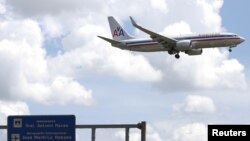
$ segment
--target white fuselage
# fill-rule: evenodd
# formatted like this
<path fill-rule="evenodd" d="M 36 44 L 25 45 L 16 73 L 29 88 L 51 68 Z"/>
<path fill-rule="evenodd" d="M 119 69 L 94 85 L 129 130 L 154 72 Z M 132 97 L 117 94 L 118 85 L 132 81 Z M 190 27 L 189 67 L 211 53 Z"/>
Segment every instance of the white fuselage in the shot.
<path fill-rule="evenodd" d="M 220 33 L 216 34 L 203 34 L 187 36 L 171 37 L 176 40 L 177 40 L 177 44 L 180 41 L 190 41 L 193 49 L 207 48 L 220 47 L 234 47 L 244 41 L 244 38 L 232 33 Z M 168 45 L 165 45 L 151 39 L 130 39 L 128 40 L 124 40 L 122 41 L 123 45 L 119 45 L 120 48 L 134 51 L 147 52 L 164 51 L 168 51 L 176 47 L 174 46 L 169 47 Z"/>
<path fill-rule="evenodd" d="M 179 52 L 183 52 L 191 56 L 196 55 L 201 55 L 204 48 L 225 47 L 229 47 L 229 52 L 233 51 L 231 48 L 236 46 L 241 43 L 244 42 L 244 38 L 241 37 L 236 34 L 231 33 L 203 34 L 199 34 L 187 36 L 171 37 L 162 35 L 150 30 L 143 27 L 137 24 L 132 17 L 130 17 L 132 25 L 136 28 L 142 31 L 151 37 L 148 39 L 136 39 L 128 34 L 112 16 L 109 16 L 108 19 L 112 35 L 112 39 L 101 36 L 98 37 L 108 42 L 113 46 L 121 49 L 142 52 L 148 52 L 167 51 L 171 55 L 175 55 L 175 58 L 179 59 L 180 57 Z"/>

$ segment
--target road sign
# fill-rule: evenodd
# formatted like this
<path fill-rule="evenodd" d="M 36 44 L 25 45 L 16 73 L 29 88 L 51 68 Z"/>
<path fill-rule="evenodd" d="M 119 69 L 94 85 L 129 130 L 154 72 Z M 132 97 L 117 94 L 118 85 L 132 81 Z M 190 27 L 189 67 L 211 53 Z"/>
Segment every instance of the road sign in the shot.
<path fill-rule="evenodd" d="M 8 119 L 8 141 L 75 141 L 75 116 L 73 115 L 50 115 L 48 116 L 9 116 Z"/>

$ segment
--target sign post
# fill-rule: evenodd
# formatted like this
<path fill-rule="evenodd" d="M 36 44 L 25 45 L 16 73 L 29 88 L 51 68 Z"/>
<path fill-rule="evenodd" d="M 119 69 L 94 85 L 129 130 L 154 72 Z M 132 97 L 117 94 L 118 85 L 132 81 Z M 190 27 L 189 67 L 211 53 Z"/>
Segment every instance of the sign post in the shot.
<path fill-rule="evenodd" d="M 73 115 L 55 115 L 50 116 L 9 116 L 8 119 L 8 141 L 61 141 L 75 141 L 75 116 Z"/>

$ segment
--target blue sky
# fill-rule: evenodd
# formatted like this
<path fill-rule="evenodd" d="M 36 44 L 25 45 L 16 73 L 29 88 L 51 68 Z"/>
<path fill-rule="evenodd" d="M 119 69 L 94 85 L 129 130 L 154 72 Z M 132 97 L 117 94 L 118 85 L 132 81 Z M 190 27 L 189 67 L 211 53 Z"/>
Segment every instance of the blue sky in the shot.
<path fill-rule="evenodd" d="M 247 18 L 249 10 L 248 6 L 246 6 L 250 3 L 247 1 L 239 0 L 241 1 L 225 1 L 223 6 L 221 10 L 222 22 L 224 27 L 229 31 L 235 32 L 240 35 L 244 37 L 246 40 L 240 47 L 240 49 L 235 49 L 235 50 L 231 57 L 237 57 L 244 65 L 249 66 L 249 62 L 248 60 L 250 59 L 248 54 L 249 50 L 248 45 L 249 47 L 249 42 L 248 40 L 250 35 L 247 29 L 247 24 L 248 26 L 250 22 L 248 18 Z M 248 75 L 249 77 L 249 67 L 246 67 Z"/>
<path fill-rule="evenodd" d="M 250 72 L 249 63 L 249 34 L 248 30 L 249 23 L 247 2 L 215 0 L 135 0 L 121 1 L 115 0 L 101 1 L 97 0 L 89 1 L 74 0 L 70 1 L 55 0 L 51 1 L 35 2 L 33 0 L 11 1 L 0 0 L 0 65 L 4 66 L 0 71 L 0 124 L 6 124 L 7 115 L 32 114 L 38 115 L 49 114 L 76 114 L 78 124 L 117 123 L 135 123 L 145 120 L 148 124 L 148 140 L 161 141 L 206 141 L 206 131 L 207 124 L 216 123 L 232 124 L 237 123 L 248 123 L 250 103 L 249 76 Z M 107 18 L 112 15 L 132 34 L 139 37 L 148 37 L 143 33 L 133 29 L 129 20 L 129 16 L 133 16 L 136 21 L 148 28 L 164 35 L 171 34 L 180 34 L 206 32 L 217 32 L 224 31 L 236 33 L 244 37 L 246 41 L 237 47 L 229 54 L 227 49 L 206 49 L 201 56 L 188 56 L 181 53 L 181 58 L 177 60 L 165 52 L 151 53 L 142 53 L 120 50 L 112 47 L 104 41 L 95 36 L 99 35 L 111 37 Z M 114 140 L 121 140 L 120 131 L 104 132 L 104 137 L 110 137 Z M 138 132 L 132 131 L 131 139 L 137 140 Z M 89 139 L 85 134 L 77 132 L 78 136 L 85 139 Z M 128 5 L 124 13 L 124 5 Z"/>

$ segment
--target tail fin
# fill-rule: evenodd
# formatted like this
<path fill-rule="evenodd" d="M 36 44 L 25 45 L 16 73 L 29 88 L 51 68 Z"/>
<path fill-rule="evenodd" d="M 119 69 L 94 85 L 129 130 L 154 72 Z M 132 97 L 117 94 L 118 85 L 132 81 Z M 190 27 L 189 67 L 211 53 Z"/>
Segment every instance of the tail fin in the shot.
<path fill-rule="evenodd" d="M 132 39 L 132 37 L 127 34 L 127 33 L 114 18 L 114 17 L 111 16 L 109 17 L 108 18 L 109 23 L 112 36 L 114 40 L 119 41 L 128 39 Z"/>

